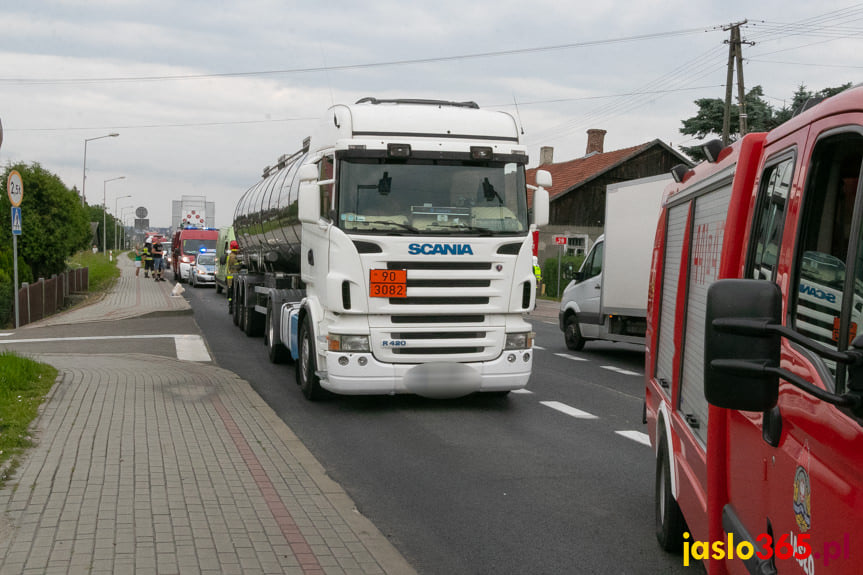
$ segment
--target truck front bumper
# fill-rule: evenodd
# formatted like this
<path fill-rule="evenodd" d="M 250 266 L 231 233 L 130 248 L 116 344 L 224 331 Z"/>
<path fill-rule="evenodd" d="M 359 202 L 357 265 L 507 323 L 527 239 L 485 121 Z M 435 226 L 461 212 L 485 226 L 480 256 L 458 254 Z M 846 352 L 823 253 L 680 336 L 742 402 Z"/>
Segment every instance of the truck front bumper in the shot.
<path fill-rule="evenodd" d="M 495 392 L 515 390 L 525 388 L 532 373 L 533 349 L 505 350 L 497 359 L 485 362 L 462 363 L 452 362 L 439 362 L 419 364 L 399 364 L 378 362 L 371 353 L 353 353 L 327 352 L 326 374 L 321 374 L 321 386 L 337 394 L 351 395 L 412 394 L 436 398 L 454 398 L 477 392 Z"/>

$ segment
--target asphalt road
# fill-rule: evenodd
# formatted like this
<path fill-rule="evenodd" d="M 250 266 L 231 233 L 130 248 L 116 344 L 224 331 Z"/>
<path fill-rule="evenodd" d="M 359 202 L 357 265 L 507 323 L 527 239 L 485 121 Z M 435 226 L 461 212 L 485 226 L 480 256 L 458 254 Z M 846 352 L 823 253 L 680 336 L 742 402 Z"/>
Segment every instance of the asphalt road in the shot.
<path fill-rule="evenodd" d="M 216 363 L 244 377 L 292 429 L 354 501 L 421 574 L 509 574 L 628 573 L 633 574 L 703 572 L 702 568 L 684 569 L 681 556 L 668 555 L 658 548 L 654 534 L 654 456 L 646 441 L 642 415 L 644 356 L 635 346 L 591 342 L 582 352 L 568 352 L 556 324 L 534 320 L 537 346 L 534 373 L 526 393 L 514 393 L 505 398 L 475 396 L 453 400 L 432 400 L 411 396 L 339 397 L 316 403 L 306 402 L 295 383 L 293 365 L 270 365 L 262 338 L 249 338 L 232 324 L 224 297 L 211 289 L 186 287 L 195 315 Z"/>

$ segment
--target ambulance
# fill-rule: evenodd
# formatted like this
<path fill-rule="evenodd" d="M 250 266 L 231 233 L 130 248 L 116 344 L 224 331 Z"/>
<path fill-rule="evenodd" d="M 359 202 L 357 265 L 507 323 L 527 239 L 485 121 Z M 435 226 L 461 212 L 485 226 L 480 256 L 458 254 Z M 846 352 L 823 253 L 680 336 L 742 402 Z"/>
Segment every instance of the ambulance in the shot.
<path fill-rule="evenodd" d="M 863 87 L 855 87 L 815 105 L 769 133 L 750 133 L 727 148 L 716 141 L 704 147 L 708 160 L 692 169 L 680 168 L 666 191 L 653 249 L 647 311 L 645 420 L 655 454 L 656 535 L 662 549 L 683 552 L 683 561 L 701 560 L 710 574 L 861 573 L 863 556 L 863 336 L 856 335 L 863 315 L 863 195 L 860 178 L 863 167 Z"/>

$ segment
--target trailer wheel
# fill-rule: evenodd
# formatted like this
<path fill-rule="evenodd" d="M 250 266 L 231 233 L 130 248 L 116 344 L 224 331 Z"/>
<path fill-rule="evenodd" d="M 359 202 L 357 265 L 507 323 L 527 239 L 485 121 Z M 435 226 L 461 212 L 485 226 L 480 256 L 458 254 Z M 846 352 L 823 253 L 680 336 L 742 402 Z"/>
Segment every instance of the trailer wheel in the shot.
<path fill-rule="evenodd" d="M 565 321 L 565 328 L 564 335 L 567 348 L 573 351 L 579 351 L 583 349 L 586 341 L 582 336 L 576 315 L 570 315 Z"/>
<path fill-rule="evenodd" d="M 296 363 L 296 378 L 303 394 L 308 401 L 316 401 L 320 399 L 324 396 L 324 390 L 321 388 L 319 379 L 316 373 L 316 356 L 313 339 L 313 333 L 310 326 L 308 317 L 306 317 L 300 327 L 299 336 L 299 357 Z"/>
<path fill-rule="evenodd" d="M 655 505 L 656 536 L 661 548 L 668 552 L 681 552 L 683 540 L 683 534 L 687 529 L 686 523 L 679 506 L 672 493 L 671 482 L 669 456 L 666 438 L 663 434 L 659 439 L 656 463 Z"/>
<path fill-rule="evenodd" d="M 279 326 L 275 325 L 275 315 L 273 312 L 273 303 L 268 301 L 264 336 L 268 351 L 268 356 L 271 363 L 279 364 L 287 362 L 290 358 L 289 350 L 279 341 L 278 332 Z"/>
<path fill-rule="evenodd" d="M 239 282 L 235 281 L 232 288 L 231 311 L 234 324 L 242 329 L 241 323 L 241 319 L 239 311 L 241 309 L 241 305 L 239 297 Z"/>
<path fill-rule="evenodd" d="M 256 337 L 262 335 L 264 331 L 264 318 L 255 310 L 254 306 L 244 306 L 240 309 L 243 316 L 243 332 L 249 337 Z"/>

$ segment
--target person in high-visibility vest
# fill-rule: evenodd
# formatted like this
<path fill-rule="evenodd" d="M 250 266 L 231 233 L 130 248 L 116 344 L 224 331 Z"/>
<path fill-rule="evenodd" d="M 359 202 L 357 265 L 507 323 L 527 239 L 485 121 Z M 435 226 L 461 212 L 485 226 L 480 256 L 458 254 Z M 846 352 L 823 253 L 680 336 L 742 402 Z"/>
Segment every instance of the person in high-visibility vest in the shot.
<path fill-rule="evenodd" d="M 232 293 L 233 276 L 239 271 L 240 265 L 238 259 L 238 242 L 234 240 L 230 242 L 230 252 L 227 258 L 226 263 L 227 268 L 226 273 L 226 288 L 228 304 L 228 310 L 230 314 L 233 310 Z"/>
<path fill-rule="evenodd" d="M 533 258 L 533 270 L 536 280 L 537 286 L 539 286 L 542 280 L 541 273 L 541 269 L 538 263 L 538 259 L 535 255 Z"/>
<path fill-rule="evenodd" d="M 145 241 L 143 249 L 143 258 L 144 262 L 145 278 L 149 278 L 149 273 L 153 266 L 153 261 L 152 256 L 150 252 L 151 246 L 151 241 Z"/>

